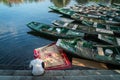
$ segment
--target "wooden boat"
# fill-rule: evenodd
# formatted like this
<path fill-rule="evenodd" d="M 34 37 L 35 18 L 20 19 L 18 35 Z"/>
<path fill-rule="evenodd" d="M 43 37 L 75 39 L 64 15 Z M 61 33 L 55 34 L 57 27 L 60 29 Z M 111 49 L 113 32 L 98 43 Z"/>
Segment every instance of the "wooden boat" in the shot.
<path fill-rule="evenodd" d="M 120 38 L 119 37 L 109 36 L 101 34 L 98 34 L 98 39 L 100 39 L 101 40 L 109 43 L 116 46 L 120 46 Z"/>
<path fill-rule="evenodd" d="M 64 27 L 65 28 L 61 27 L 56 27 L 52 25 L 48 25 L 43 23 L 35 22 L 31 22 L 26 25 L 33 30 L 42 34 L 44 34 L 48 36 L 48 35 L 51 36 L 59 38 L 71 38 L 80 37 L 84 37 L 84 33 L 77 31 L 71 30 Z"/>
<path fill-rule="evenodd" d="M 105 23 L 105 20 L 99 19 L 101 17 L 102 19 L 102 17 L 98 15 L 95 15 L 91 14 L 93 15 L 89 14 L 80 14 L 76 13 L 72 15 L 71 14 L 71 18 L 72 18 L 78 21 L 86 20 L 92 22 L 93 22 Z M 105 18 L 104 16 L 103 18 Z"/>
<path fill-rule="evenodd" d="M 57 43 L 55 44 L 57 45 L 64 49 L 65 50 L 69 52 L 71 52 L 71 53 L 84 58 L 93 60 L 101 62 L 113 64 L 118 65 L 120 65 L 120 46 L 106 45 L 105 44 L 103 45 L 90 41 L 88 41 L 78 38 L 80 39 L 70 39 L 72 40 L 68 39 L 70 40 L 66 39 L 68 40 L 64 39 L 59 39 Z"/>
<path fill-rule="evenodd" d="M 55 11 L 59 12 L 62 8 L 59 8 L 54 6 L 50 6 L 49 8 Z"/>
<path fill-rule="evenodd" d="M 87 26 L 95 27 L 98 28 L 105 29 L 117 32 L 119 33 L 120 31 L 120 27 L 119 26 L 109 25 L 102 24 L 93 22 L 82 21 L 82 25 L 83 24 Z"/>
<path fill-rule="evenodd" d="M 111 18 L 116 21 L 120 21 L 120 18 L 119 20 L 116 18 L 120 16 L 120 10 L 114 9 L 110 7 L 104 7 L 91 5 L 91 6 L 86 7 L 84 6 L 79 7 L 77 6 L 73 6 L 69 8 L 76 12 L 88 15 L 88 14 L 93 16 L 93 15 L 97 18 L 99 18 L 105 20 L 106 20 L 107 17 L 108 19 L 107 18 L 108 21 L 110 17 Z"/>
<path fill-rule="evenodd" d="M 119 33 L 120 35 L 120 27 L 115 27 L 111 25 L 109 29 L 109 26 L 104 25 L 100 24 L 99 25 L 97 24 L 93 26 L 92 24 L 91 26 L 89 22 L 87 25 L 87 22 L 83 22 L 81 23 L 86 24 L 84 25 L 72 22 L 70 23 L 58 20 L 55 20 L 53 23 L 54 25 L 69 28 L 67 29 L 72 29 L 73 30 L 82 32 L 90 34 L 103 34 L 107 35 L 120 36 Z"/>
<path fill-rule="evenodd" d="M 120 34 L 119 32 L 117 35 L 117 32 L 114 36 L 110 36 L 110 32 L 111 33 L 116 33 L 114 31 L 110 30 L 109 31 L 106 27 L 105 29 L 105 26 L 100 25 L 96 28 L 98 29 L 94 28 L 96 27 L 86 26 L 72 22 L 70 23 L 58 20 L 55 20 L 53 23 L 54 25 L 68 28 L 69 29 L 70 29 L 82 32 L 89 34 L 95 34 L 93 35 L 97 34 L 98 35 L 96 39 L 98 39 L 104 41 L 113 45 L 119 45 L 120 47 L 120 42 L 119 44 L 120 38 L 118 37 L 120 37 L 119 33 Z M 101 32 L 99 31 L 96 30 L 101 30 Z M 108 34 L 109 34 L 109 35 L 105 35 Z"/>
<path fill-rule="evenodd" d="M 102 10 L 111 10 L 107 7 L 108 8 L 104 7 L 96 6 L 95 5 L 87 6 L 84 5 L 79 7 L 80 6 L 74 5 L 76 6 L 71 6 L 70 9 L 72 9 L 72 10 L 77 12 L 80 13 L 89 13 L 93 12 L 96 13 Z"/>
<path fill-rule="evenodd" d="M 103 4 L 99 3 L 98 5 L 104 7 L 110 8 L 112 10 L 119 10 L 120 8 L 119 4 L 115 3 L 113 3 L 113 4 L 108 6 L 108 5 Z"/>
<path fill-rule="evenodd" d="M 66 15 L 77 21 L 81 21 L 79 22 L 86 20 L 84 21 L 92 22 L 94 21 L 89 18 L 98 18 L 102 20 L 99 20 L 99 23 L 105 24 L 109 24 L 120 25 L 120 22 L 116 21 L 112 21 L 114 20 L 111 18 L 110 18 L 103 16 L 92 15 L 86 14 L 79 14 L 74 11 L 70 10 L 71 9 L 58 8 L 54 6 L 50 7 L 49 8 L 51 9 L 59 12 L 62 14 Z M 98 19 L 95 20 L 98 21 Z M 55 7 L 55 8 L 54 9 L 54 7 Z M 55 10 L 55 9 L 56 9 L 57 10 Z"/>
<path fill-rule="evenodd" d="M 107 24 L 116 25 L 120 25 L 120 22 L 118 22 L 119 19 L 116 18 L 116 19 L 118 21 L 113 21 L 111 17 L 111 20 L 107 20 L 107 18 L 106 17 L 102 16 L 88 15 L 88 17 L 84 16 L 80 14 L 74 14 L 70 17 L 73 19 L 79 22 L 86 21 L 91 23 L 92 21 L 92 23 L 95 22 L 99 23 L 100 24 Z M 101 17 L 101 19 L 98 18 Z M 104 19 L 106 18 L 106 20 Z M 96 20 L 96 18 L 97 18 L 97 19 Z M 103 19 L 103 20 L 102 21 L 102 19 Z"/>
<path fill-rule="evenodd" d="M 120 6 L 117 6 L 118 5 L 120 4 L 116 4 L 116 5 L 115 7 L 115 4 L 111 5 L 102 4 L 98 3 L 100 4 L 94 4 L 89 6 L 85 6 L 88 4 L 84 5 L 81 6 L 80 4 L 80 6 L 78 5 L 79 6 L 75 5 L 74 5 L 69 8 L 76 12 L 86 14 L 90 14 L 102 16 L 104 17 L 104 16 L 108 17 L 106 16 L 111 17 L 116 17 L 120 16 Z"/>
<path fill-rule="evenodd" d="M 53 6 L 48 7 L 53 10 L 63 14 L 69 16 L 71 16 L 76 13 L 75 11 L 68 8 L 60 8 Z M 82 14 L 81 15 L 81 16 L 88 17 L 98 18 L 99 16 L 92 15 Z"/>
<path fill-rule="evenodd" d="M 75 12 L 67 8 L 60 8 L 53 6 L 48 7 L 53 10 L 63 14 L 69 16 L 74 14 Z"/>
<path fill-rule="evenodd" d="M 113 3 L 113 5 L 118 6 L 120 7 L 120 4 L 116 3 Z"/>

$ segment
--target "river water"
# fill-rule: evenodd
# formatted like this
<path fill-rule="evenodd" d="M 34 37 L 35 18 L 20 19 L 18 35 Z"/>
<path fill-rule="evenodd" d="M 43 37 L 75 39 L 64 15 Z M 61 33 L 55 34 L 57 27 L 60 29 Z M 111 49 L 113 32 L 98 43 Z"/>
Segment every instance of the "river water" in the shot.
<path fill-rule="evenodd" d="M 0 0 L 0 69 L 28 69 L 29 62 L 33 59 L 33 51 L 34 49 L 48 44 L 54 41 L 51 39 L 45 38 L 45 36 L 40 36 L 37 34 L 32 33 L 30 29 L 26 26 L 26 24 L 32 21 L 43 22 L 41 23 L 52 24 L 50 23 L 54 20 L 60 19 L 59 15 L 54 13 L 48 12 L 51 10 L 47 7 L 54 5 L 58 7 L 63 7 L 75 4 L 79 4 L 83 3 L 84 4 L 90 1 L 88 0 Z M 113 1 L 111 0 L 105 0 L 106 3 L 110 3 Z M 104 0 L 90 0 L 93 1 L 103 1 L 104 3 Z"/>

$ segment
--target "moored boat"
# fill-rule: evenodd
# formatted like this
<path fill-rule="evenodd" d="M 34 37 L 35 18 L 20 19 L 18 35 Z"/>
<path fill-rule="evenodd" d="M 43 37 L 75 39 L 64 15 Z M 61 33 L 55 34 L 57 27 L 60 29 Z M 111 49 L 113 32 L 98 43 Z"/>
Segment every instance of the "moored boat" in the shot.
<path fill-rule="evenodd" d="M 92 6 L 87 7 L 81 6 L 83 7 L 80 7 L 76 6 L 78 7 L 74 6 L 70 7 L 73 11 L 83 14 L 95 16 L 95 18 L 99 18 L 104 20 L 108 20 L 112 18 L 114 21 L 118 21 L 119 23 L 120 19 L 118 19 L 116 18 L 120 16 L 120 10 L 117 10 L 109 7 L 105 7 L 90 5 Z"/>
<path fill-rule="evenodd" d="M 116 3 L 113 3 L 113 5 L 118 6 L 120 7 L 120 4 Z"/>
<path fill-rule="evenodd" d="M 87 26 L 95 27 L 98 28 L 112 30 L 110 31 L 115 31 L 119 33 L 120 31 L 120 27 L 119 26 L 111 25 L 107 25 L 94 22 L 81 21 L 83 22 L 81 23 Z"/>
<path fill-rule="evenodd" d="M 42 34 L 55 37 L 58 38 L 71 38 L 80 37 L 84 37 L 85 34 L 82 32 L 71 30 L 64 27 L 56 27 L 52 25 L 48 25 L 43 23 L 35 22 L 31 22 L 27 24 L 28 27 L 35 31 L 40 33 L 41 34 Z"/>
<path fill-rule="evenodd" d="M 116 25 L 117 26 L 118 25 L 119 26 L 120 25 L 119 19 L 116 18 L 117 21 L 115 21 L 111 18 L 108 19 L 106 17 L 103 17 L 103 16 L 101 17 L 102 19 L 97 19 L 97 18 L 95 18 L 95 16 L 92 16 L 92 15 L 88 15 L 89 17 L 84 16 L 80 14 L 74 14 L 71 17 L 73 19 L 79 22 L 86 21 L 91 23 L 92 22 L 93 23 L 93 22 L 97 22 L 97 23 L 104 24 L 104 25 L 109 24 L 109 25 Z M 91 19 L 90 16 L 92 17 Z M 94 18 L 93 18 L 94 17 Z M 102 20 L 103 19 L 103 20 Z"/>
<path fill-rule="evenodd" d="M 119 10 L 120 8 L 119 4 L 118 3 L 114 3 L 110 5 L 103 4 L 99 3 L 99 6 L 111 8 L 111 10 Z"/>
<path fill-rule="evenodd" d="M 50 6 L 49 8 L 53 10 L 63 14 L 69 16 L 74 14 L 75 12 L 67 8 L 59 8 L 55 6 Z"/>
<path fill-rule="evenodd" d="M 59 8 L 54 6 L 50 6 L 49 8 L 60 13 L 68 16 L 73 16 L 71 15 L 77 14 L 75 11 L 68 8 Z M 81 16 L 88 17 L 99 18 L 99 16 L 95 15 L 91 15 L 93 16 L 85 14 L 81 14 Z"/>
<path fill-rule="evenodd" d="M 112 32 L 108 30 L 104 30 L 107 29 L 103 26 L 99 26 L 97 27 L 101 29 L 95 29 L 97 30 L 101 30 L 101 35 L 100 32 L 98 32 L 94 30 L 95 28 L 95 27 L 80 25 L 82 24 L 72 23 L 74 22 L 70 23 L 59 20 L 55 20 L 53 23 L 54 25 L 69 28 L 67 29 L 72 29 L 73 30 L 82 32 L 87 33 L 87 35 L 91 34 L 90 35 L 92 34 L 95 35 L 99 35 L 95 38 L 100 40 L 103 41 L 116 46 L 116 45 L 119 46 L 120 46 L 120 38 L 116 36 L 119 36 L 117 35 L 114 36 L 106 35 L 108 33 L 109 34 Z"/>
<path fill-rule="evenodd" d="M 97 23 L 95 28 L 95 24 L 94 26 L 89 24 L 89 22 L 87 25 L 87 22 L 85 23 L 86 22 L 82 23 L 86 25 L 84 25 L 72 22 L 70 23 L 59 20 L 55 20 L 53 23 L 54 25 L 62 27 L 67 27 L 65 28 L 72 29 L 73 30 L 82 32 L 90 34 L 102 34 L 116 36 L 120 36 L 119 34 L 120 30 L 120 28 L 118 27 L 114 28 L 116 27 L 112 26 L 109 28 L 109 26 L 107 26 L 100 24 L 98 25 Z M 119 29 L 116 29 L 117 28 Z"/>
<path fill-rule="evenodd" d="M 89 18 L 99 18 L 95 20 L 98 21 L 98 22 L 103 24 L 107 24 L 120 25 L 120 21 L 119 23 L 118 18 L 116 22 L 115 19 L 110 17 L 110 18 L 105 16 L 101 16 L 86 14 L 79 14 L 72 10 L 68 9 L 61 8 L 57 8 L 55 6 L 51 6 L 53 7 L 49 9 L 55 10 L 56 9 L 56 11 L 60 12 L 60 13 L 68 16 L 75 20 L 80 22 L 86 20 L 84 21 L 92 22 L 94 21 Z M 97 20 L 100 19 L 99 21 Z M 82 16 L 82 20 L 81 18 Z M 55 7 L 55 8 L 54 9 L 54 7 Z"/>
<path fill-rule="evenodd" d="M 101 40 L 109 43 L 116 46 L 120 46 L 120 38 L 118 37 L 110 36 L 99 34 L 98 35 L 98 39 L 100 39 Z"/>
<path fill-rule="evenodd" d="M 65 50 L 71 52 L 71 53 L 84 58 L 93 60 L 101 62 L 113 64 L 118 65 L 120 65 L 120 46 L 107 45 L 103 44 L 105 45 L 98 44 L 94 42 L 84 40 L 79 38 L 80 39 L 65 40 L 67 39 L 59 39 L 57 43 L 57 45 L 64 49 Z"/>

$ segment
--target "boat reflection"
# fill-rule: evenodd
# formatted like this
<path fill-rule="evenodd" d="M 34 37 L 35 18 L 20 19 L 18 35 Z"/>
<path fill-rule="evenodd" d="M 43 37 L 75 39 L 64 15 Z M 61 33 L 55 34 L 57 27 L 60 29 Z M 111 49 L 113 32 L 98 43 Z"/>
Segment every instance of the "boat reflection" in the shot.
<path fill-rule="evenodd" d="M 57 41 L 57 38 L 56 37 L 52 37 L 48 35 L 49 36 L 41 34 L 38 32 L 33 31 L 29 31 L 29 32 L 26 33 L 40 38 L 42 38 L 47 39 L 53 41 Z"/>

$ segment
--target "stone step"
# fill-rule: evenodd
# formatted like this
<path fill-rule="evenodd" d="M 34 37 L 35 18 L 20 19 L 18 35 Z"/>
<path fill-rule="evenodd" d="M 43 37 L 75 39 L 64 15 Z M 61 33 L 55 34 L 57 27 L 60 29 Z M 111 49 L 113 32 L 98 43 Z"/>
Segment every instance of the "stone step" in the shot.
<path fill-rule="evenodd" d="M 93 75 L 119 75 L 120 73 L 120 71 L 118 70 L 46 70 L 44 76 L 78 76 Z M 15 76 L 32 76 L 31 71 L 32 70 L 0 70 L 0 75 L 3 76 L 8 76 L 10 75 Z"/>
<path fill-rule="evenodd" d="M 120 75 L 90 75 L 86 76 L 0 76 L 0 80 L 119 80 L 120 79 Z"/>

